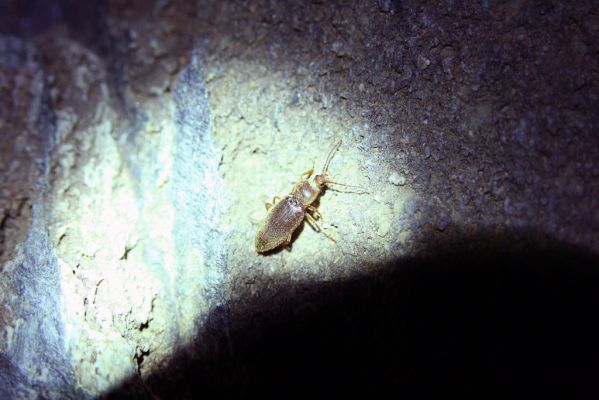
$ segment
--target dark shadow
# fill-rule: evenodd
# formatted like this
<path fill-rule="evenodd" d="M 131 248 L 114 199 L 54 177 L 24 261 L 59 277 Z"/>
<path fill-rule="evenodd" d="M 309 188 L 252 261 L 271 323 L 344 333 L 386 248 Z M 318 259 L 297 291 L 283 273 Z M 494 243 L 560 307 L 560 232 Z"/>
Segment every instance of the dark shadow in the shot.
<path fill-rule="evenodd" d="M 159 398 L 208 398 L 227 395 L 316 396 L 366 395 L 370 398 L 387 393 L 423 398 L 430 394 L 475 395 L 480 398 L 555 395 L 565 398 L 598 395 L 599 357 L 599 325 L 595 322 L 599 303 L 599 257 L 584 249 L 550 240 L 533 240 L 531 235 L 465 237 L 427 249 L 425 257 L 389 263 L 378 274 L 345 282 L 296 286 L 282 286 L 260 303 L 247 304 L 247 308 L 228 321 L 228 310 L 215 310 L 198 339 L 198 347 L 180 350 L 163 371 L 152 376 L 146 383 Z M 151 398 L 136 378 L 109 393 L 108 398 Z"/>

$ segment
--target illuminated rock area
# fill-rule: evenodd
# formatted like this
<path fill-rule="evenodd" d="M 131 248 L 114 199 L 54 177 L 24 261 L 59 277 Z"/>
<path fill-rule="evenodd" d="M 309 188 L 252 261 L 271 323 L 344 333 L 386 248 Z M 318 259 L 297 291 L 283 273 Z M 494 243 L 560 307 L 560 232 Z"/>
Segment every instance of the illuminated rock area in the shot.
<path fill-rule="evenodd" d="M 250 394 L 363 395 L 468 392 L 483 398 L 499 393 L 511 398 L 522 383 L 533 393 L 561 390 L 570 398 L 593 387 L 599 350 L 593 317 L 599 298 L 599 162 L 598 11 L 591 1 L 569 6 L 521 1 L 462 4 L 438 1 L 376 1 L 349 3 L 333 1 L 0 1 L 0 399 L 191 398 Z M 255 234 L 274 196 L 285 196 L 313 164 L 318 173 L 331 146 L 342 140 L 329 165 L 329 179 L 352 186 L 332 185 L 318 200 L 320 235 L 304 223 L 295 232 L 290 246 L 259 255 L 254 248 Z"/>
<path fill-rule="evenodd" d="M 40 65 L 37 50 L 17 38 L 2 38 L 5 72 L 14 74 L 15 98 L 23 102 L 4 105 L 25 111 L 21 116 L 26 130 L 10 144 L 19 156 L 7 162 L 16 177 L 6 189 L 15 191 L 15 219 L 28 228 L 8 230 L 2 272 L 3 334 L 2 339 L 4 398 L 36 397 L 38 392 L 53 399 L 103 393 L 129 376 L 141 375 L 164 362 L 172 353 L 194 341 L 210 311 L 222 305 L 225 250 L 224 236 L 217 228 L 222 196 L 210 134 L 210 113 L 201 72 L 195 58 L 178 76 L 171 101 L 143 111 L 135 110 L 127 117 L 118 114 L 109 105 L 106 73 L 95 56 L 66 38 L 54 48 L 66 61 L 57 72 Z M 59 93 L 45 86 L 55 73 L 69 74 L 61 79 L 77 81 L 77 86 L 66 85 Z M 20 88 L 17 80 L 30 74 L 33 78 Z M 11 235 L 25 236 L 15 244 Z"/>

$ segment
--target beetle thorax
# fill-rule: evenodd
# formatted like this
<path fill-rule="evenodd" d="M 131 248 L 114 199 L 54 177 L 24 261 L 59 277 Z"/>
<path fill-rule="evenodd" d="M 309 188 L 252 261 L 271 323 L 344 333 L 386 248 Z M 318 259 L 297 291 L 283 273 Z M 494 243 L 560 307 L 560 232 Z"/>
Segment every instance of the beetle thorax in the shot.
<path fill-rule="evenodd" d="M 307 180 L 304 180 L 296 184 L 291 193 L 291 196 L 295 197 L 299 201 L 300 201 L 303 207 L 304 208 L 313 203 L 320 194 L 320 188 L 315 182 L 311 182 Z"/>

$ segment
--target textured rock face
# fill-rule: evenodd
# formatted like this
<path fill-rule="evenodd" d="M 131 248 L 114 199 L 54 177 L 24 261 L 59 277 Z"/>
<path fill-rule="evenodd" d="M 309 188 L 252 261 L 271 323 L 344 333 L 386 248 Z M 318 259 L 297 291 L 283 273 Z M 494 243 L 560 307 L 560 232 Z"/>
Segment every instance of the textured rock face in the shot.
<path fill-rule="evenodd" d="M 163 78 L 173 88 L 174 96 L 151 100 L 141 109 L 132 109 L 123 93 L 121 70 L 114 72 L 100 53 L 60 32 L 33 42 L 7 34 L 1 37 L 2 106 L 3 164 L 2 208 L 3 212 L 2 249 L 2 333 L 0 344 L 2 359 L 2 398 L 79 398 L 102 394 L 130 376 L 144 376 L 166 360 L 175 349 L 193 342 L 209 312 L 222 303 L 225 259 L 224 235 L 217 229 L 223 195 L 212 143 L 210 111 L 198 57 L 190 57 L 176 76 Z M 120 56 L 112 47 L 108 58 Z"/>
<path fill-rule="evenodd" d="M 593 269 L 568 268 L 568 259 L 596 266 L 596 257 L 538 256 L 542 263 L 560 262 L 559 268 L 526 270 L 536 256 L 504 255 L 503 249 L 532 241 L 540 248 L 575 245 L 593 252 L 599 252 L 598 56 L 599 15 L 592 1 L 571 6 L 517 1 L 466 5 L 440 1 L 302 2 L 172 1 L 0 2 L 0 398 L 75 398 L 118 395 L 192 397 L 208 389 L 242 391 L 270 376 L 285 381 L 282 371 L 334 373 L 310 364 L 286 364 L 276 352 L 304 361 L 331 345 L 329 368 L 384 387 L 398 371 L 381 368 L 379 377 L 353 366 L 346 349 L 362 349 L 358 356 L 375 364 L 397 349 L 405 361 L 390 364 L 405 372 L 419 353 L 393 341 L 402 336 L 418 342 L 415 304 L 425 304 L 423 314 L 445 320 L 428 302 L 448 304 L 446 312 L 468 325 L 452 307 L 469 310 L 468 295 L 482 307 L 518 303 L 501 291 L 489 300 L 468 285 L 485 284 L 520 293 L 504 275 L 498 261 L 477 257 L 447 258 L 447 269 L 427 264 L 434 277 L 414 272 L 412 260 L 475 248 L 522 268 L 532 294 L 500 315 L 522 308 L 536 315 L 552 314 L 530 299 L 536 295 L 571 316 L 553 294 L 562 292 L 573 309 L 593 303 L 598 281 Z M 367 189 L 331 188 L 320 199 L 321 227 L 336 243 L 303 226 L 293 237 L 292 248 L 260 256 L 254 250 L 254 233 L 265 213 L 263 203 L 286 194 L 315 159 L 317 172 L 333 142 L 344 140 L 328 170 L 333 180 Z M 489 275 L 481 273 L 462 266 L 469 261 L 488 266 Z M 567 320 L 591 338 L 593 331 L 577 320 Z M 460 296 L 439 283 L 438 275 L 458 287 Z M 542 275 L 550 288 L 535 289 L 536 277 Z M 568 282 L 585 281 L 581 286 L 560 286 L 561 276 Z M 515 311 L 519 326 L 528 321 Z M 433 320 L 421 326 L 444 327 Z M 381 347 L 360 347 L 378 340 Z M 298 350 L 285 351 L 292 341 Z"/>

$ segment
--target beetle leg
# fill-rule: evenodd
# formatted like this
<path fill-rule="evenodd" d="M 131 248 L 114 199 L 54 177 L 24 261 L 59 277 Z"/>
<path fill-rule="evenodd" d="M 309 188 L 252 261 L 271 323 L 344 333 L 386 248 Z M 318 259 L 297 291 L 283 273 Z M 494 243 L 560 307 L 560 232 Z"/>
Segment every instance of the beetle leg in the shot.
<path fill-rule="evenodd" d="M 307 213 L 305 215 L 306 219 L 310 225 L 317 233 L 321 233 L 327 237 L 330 240 L 336 243 L 336 241 L 321 229 L 312 215 L 311 215 Z"/>
<path fill-rule="evenodd" d="M 301 174 L 301 178 L 302 180 L 306 180 L 310 178 L 314 171 L 314 169 L 312 168 Z M 305 178 L 303 177 L 306 176 Z"/>
<path fill-rule="evenodd" d="M 286 240 L 283 244 L 284 248 L 288 251 L 291 251 L 291 242 L 292 234 L 289 234 L 289 235 Z"/>
<path fill-rule="evenodd" d="M 313 216 L 307 213 L 305 215 L 306 219 L 311 226 L 317 233 L 321 233 L 321 229 Z"/>
<path fill-rule="evenodd" d="M 307 205 L 307 210 L 313 213 L 314 213 L 314 219 L 323 220 L 322 214 L 321 214 L 317 208 L 311 205 L 309 205 L 308 207 Z"/>
<path fill-rule="evenodd" d="M 273 196 L 272 204 L 267 202 L 268 203 L 265 203 L 266 210 L 268 210 L 273 206 L 277 203 L 276 202 L 281 198 L 279 196 L 275 196 L 274 198 Z"/>
<path fill-rule="evenodd" d="M 313 164 L 312 168 L 308 170 L 302 174 L 301 175 L 301 179 L 309 179 L 314 172 L 315 164 L 315 160 L 313 160 Z M 303 177 L 306 176 L 306 178 Z"/>

